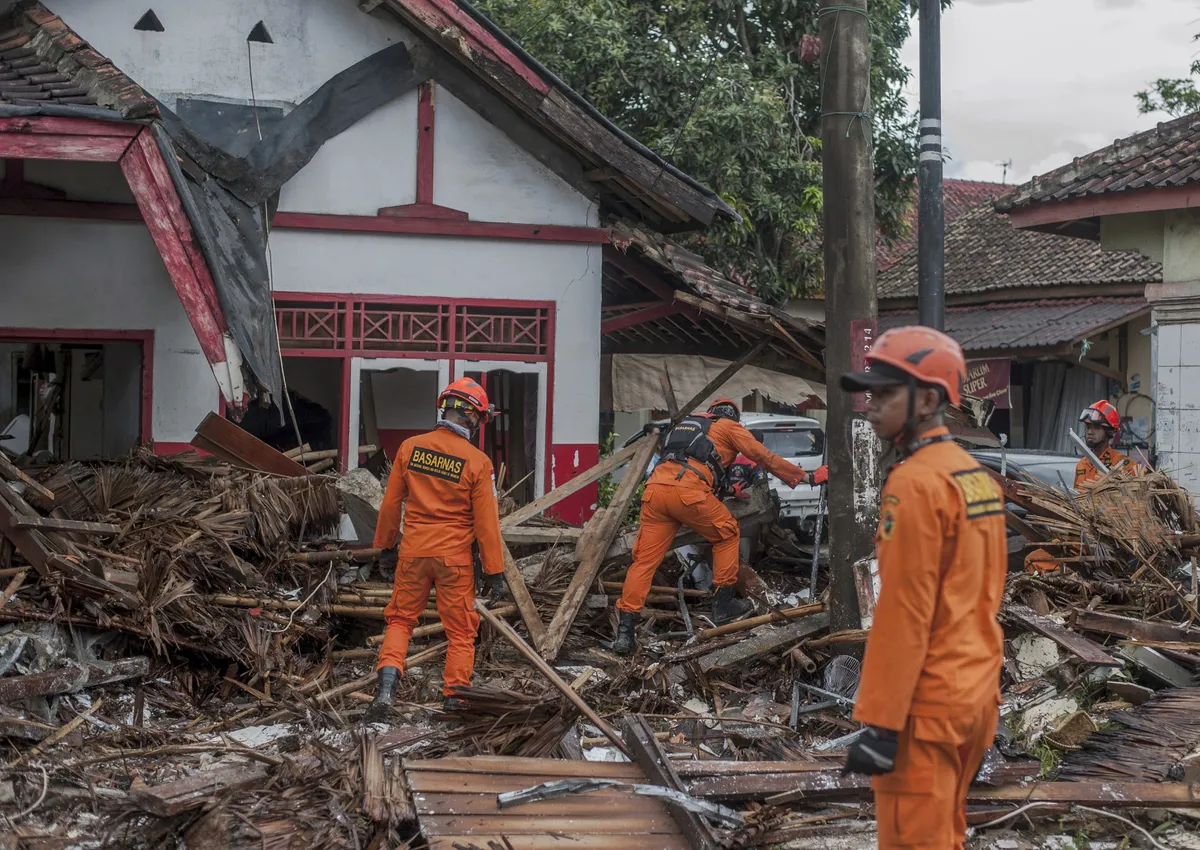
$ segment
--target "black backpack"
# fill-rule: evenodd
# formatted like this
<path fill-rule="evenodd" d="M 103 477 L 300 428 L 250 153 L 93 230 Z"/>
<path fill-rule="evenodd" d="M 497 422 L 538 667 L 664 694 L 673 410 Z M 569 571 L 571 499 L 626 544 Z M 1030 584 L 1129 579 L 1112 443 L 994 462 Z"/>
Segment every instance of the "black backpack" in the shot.
<path fill-rule="evenodd" d="M 677 478 L 681 478 L 690 469 L 698 475 L 695 469 L 689 466 L 689 460 L 696 460 L 706 465 L 714 477 L 714 491 L 719 494 L 724 490 L 726 482 L 726 471 L 715 446 L 707 434 L 715 418 L 706 414 L 699 414 L 685 418 L 669 432 L 663 442 L 660 454 L 660 459 L 678 462 L 684 465 Z"/>

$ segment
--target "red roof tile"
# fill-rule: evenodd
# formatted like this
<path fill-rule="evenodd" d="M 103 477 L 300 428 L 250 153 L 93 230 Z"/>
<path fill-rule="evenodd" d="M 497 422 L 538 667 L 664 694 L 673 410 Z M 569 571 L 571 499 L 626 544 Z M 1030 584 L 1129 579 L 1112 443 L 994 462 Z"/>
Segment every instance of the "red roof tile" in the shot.
<path fill-rule="evenodd" d="M 1086 155 L 1013 189 L 996 201 L 996 208 L 1005 212 L 1035 204 L 1149 188 L 1176 186 L 1200 181 L 1200 112 L 1158 125 L 1154 128 L 1116 141 L 1111 145 Z"/>
<path fill-rule="evenodd" d="M 1075 342 L 1123 323 L 1150 309 L 1146 301 L 1140 298 L 1065 299 L 1006 303 L 946 309 L 945 330 L 969 353 L 973 352 L 1055 348 Z M 879 331 L 916 323 L 916 313 L 911 311 L 889 311 L 879 315 Z"/>
<path fill-rule="evenodd" d="M 985 200 L 993 199 L 1002 193 L 1005 187 L 1001 184 L 986 182 L 947 179 L 943 182 L 944 220 L 947 228 L 962 215 Z M 913 201 L 905 218 L 905 234 L 890 245 L 880 242 L 876 249 L 877 271 L 884 272 L 918 243 L 918 208 L 916 200 L 916 189 L 914 185 Z"/>
<path fill-rule="evenodd" d="M 23 10 L 15 10 L 0 19 L 0 104 L 21 105 L 70 104 L 105 107 L 119 113 L 122 117 L 135 118 L 157 114 L 157 104 L 148 94 L 78 36 L 57 16 L 39 4 Z"/>
<path fill-rule="evenodd" d="M 1012 227 L 1006 215 L 995 212 L 990 202 L 985 201 L 947 226 L 945 244 L 945 285 L 947 295 L 978 293 L 1007 289 L 1076 285 L 1162 282 L 1162 266 L 1135 252 L 1102 251 L 1098 242 Z M 918 293 L 917 247 L 913 247 L 878 276 L 878 295 L 880 299 L 912 297 Z"/>

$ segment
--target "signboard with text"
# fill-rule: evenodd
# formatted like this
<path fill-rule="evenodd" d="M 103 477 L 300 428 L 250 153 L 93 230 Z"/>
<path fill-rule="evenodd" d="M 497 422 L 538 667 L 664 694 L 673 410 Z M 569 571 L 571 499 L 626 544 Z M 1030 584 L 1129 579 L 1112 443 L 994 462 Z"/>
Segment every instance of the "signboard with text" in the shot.
<path fill-rule="evenodd" d="M 1011 405 L 1010 397 L 1011 373 L 1011 360 L 1004 358 L 967 361 L 967 376 L 962 388 L 963 394 L 982 399 L 992 401 L 997 409 L 1009 409 Z"/>
<path fill-rule="evenodd" d="M 874 345 L 877 333 L 877 323 L 875 319 L 855 319 L 850 321 L 851 348 L 850 353 L 850 371 L 862 371 L 866 369 L 866 356 Z M 868 393 L 853 393 L 852 411 L 859 414 L 866 413 Z"/>

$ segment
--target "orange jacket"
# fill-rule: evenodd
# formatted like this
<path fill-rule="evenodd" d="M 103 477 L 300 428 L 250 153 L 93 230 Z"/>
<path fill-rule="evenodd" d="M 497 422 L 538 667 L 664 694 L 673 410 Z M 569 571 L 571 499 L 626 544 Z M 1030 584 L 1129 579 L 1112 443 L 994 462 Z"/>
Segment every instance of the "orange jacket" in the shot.
<path fill-rule="evenodd" d="M 394 547 L 399 533 L 401 508 L 404 504 L 404 530 L 399 556 L 404 559 L 440 556 L 449 566 L 469 566 L 472 562 L 471 544 L 478 542 L 484 571 L 489 574 L 502 573 L 504 565 L 493 466 L 489 458 L 466 440 L 445 427 L 405 440 L 396 455 L 377 523 L 374 547 L 386 549 Z"/>
<path fill-rule="evenodd" d="M 727 468 L 740 453 L 761 466 L 790 486 L 795 486 L 808 478 L 808 472 L 771 452 L 738 422 L 724 418 L 716 418 L 711 425 L 707 434 L 717 450 L 723 466 Z M 699 482 L 697 476 L 690 471 L 679 477 L 681 463 L 674 461 L 664 461 L 655 467 L 648 483 L 690 487 L 695 487 Z M 711 490 L 713 483 L 711 473 L 704 464 L 695 461 L 687 465 L 703 478 L 704 485 Z"/>
<path fill-rule="evenodd" d="M 1099 459 L 1110 471 L 1120 466 L 1127 466 L 1132 470 L 1138 466 L 1126 455 L 1109 446 L 1099 454 Z M 1096 480 L 1101 476 L 1098 469 L 1086 455 L 1078 462 L 1075 473 L 1074 488 L 1078 490 L 1082 483 Z"/>
<path fill-rule="evenodd" d="M 881 591 L 874 613 L 854 716 L 862 723 L 896 731 L 904 730 L 909 715 L 944 719 L 999 697 L 999 676 L 1003 659 L 1003 634 L 997 619 L 1006 576 L 1007 554 L 1003 495 L 988 473 L 955 443 L 947 441 L 926 445 L 892 471 L 883 490 L 880 525 L 876 535 Z M 944 427 L 925 434 L 929 438 L 943 437 L 949 432 Z"/>

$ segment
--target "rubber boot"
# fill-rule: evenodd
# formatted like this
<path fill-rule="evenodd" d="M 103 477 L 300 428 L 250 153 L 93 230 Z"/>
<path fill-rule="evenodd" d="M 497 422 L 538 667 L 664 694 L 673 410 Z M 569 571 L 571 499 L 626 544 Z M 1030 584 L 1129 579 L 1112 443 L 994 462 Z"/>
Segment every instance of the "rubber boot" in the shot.
<path fill-rule="evenodd" d="M 629 656 L 637 649 L 636 629 L 640 618 L 640 613 L 631 613 L 620 610 L 617 636 L 612 648 L 614 653 L 620 656 Z"/>
<path fill-rule="evenodd" d="M 467 704 L 465 700 L 455 696 L 445 696 L 443 699 L 443 705 L 442 710 L 445 712 L 451 712 L 465 709 Z"/>
<path fill-rule="evenodd" d="M 364 714 L 364 722 L 369 723 L 386 722 L 389 718 L 391 706 L 400 672 L 396 667 L 387 666 L 380 669 L 378 673 L 378 689 L 374 699 Z"/>
<path fill-rule="evenodd" d="M 713 609 L 712 620 L 718 625 L 730 622 L 746 615 L 753 609 L 753 602 L 746 599 L 739 599 L 734 597 L 734 588 L 730 586 L 721 586 L 716 588 L 713 599 Z"/>

